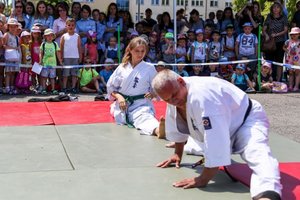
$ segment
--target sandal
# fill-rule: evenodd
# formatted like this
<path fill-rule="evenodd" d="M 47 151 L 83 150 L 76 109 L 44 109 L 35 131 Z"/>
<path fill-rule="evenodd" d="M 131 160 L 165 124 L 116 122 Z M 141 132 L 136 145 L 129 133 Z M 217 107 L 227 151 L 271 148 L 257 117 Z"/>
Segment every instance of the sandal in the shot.
<path fill-rule="evenodd" d="M 58 95 L 58 91 L 56 90 L 52 90 L 51 93 L 53 95 Z"/>

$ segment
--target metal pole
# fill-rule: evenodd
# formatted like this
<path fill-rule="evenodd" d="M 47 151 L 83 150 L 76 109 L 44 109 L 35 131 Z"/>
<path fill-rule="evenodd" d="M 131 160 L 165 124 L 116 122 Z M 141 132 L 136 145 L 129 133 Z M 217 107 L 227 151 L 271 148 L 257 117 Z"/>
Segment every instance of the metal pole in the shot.
<path fill-rule="evenodd" d="M 258 37 L 258 75 L 257 79 L 259 91 L 261 91 L 261 34 L 262 28 L 261 24 L 259 24 Z"/>
<path fill-rule="evenodd" d="M 138 18 L 137 22 L 139 22 L 141 18 L 140 17 L 140 6 L 141 2 L 140 1 L 142 0 L 137 0 L 138 2 Z"/>
<path fill-rule="evenodd" d="M 207 9 L 208 5 L 206 4 L 208 4 L 208 0 L 206 0 L 205 3 L 205 19 L 207 19 Z"/>
<path fill-rule="evenodd" d="M 121 61 L 121 51 L 120 47 L 121 49 L 120 40 L 120 26 L 118 23 L 117 29 L 118 35 L 118 39 L 117 37 L 118 41 L 118 62 L 120 65 Z"/>

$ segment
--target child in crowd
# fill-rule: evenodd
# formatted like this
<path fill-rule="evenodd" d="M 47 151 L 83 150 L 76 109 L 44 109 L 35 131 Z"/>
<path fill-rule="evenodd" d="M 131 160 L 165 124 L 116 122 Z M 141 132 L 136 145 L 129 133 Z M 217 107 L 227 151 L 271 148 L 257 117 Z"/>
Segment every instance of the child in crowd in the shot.
<path fill-rule="evenodd" d="M 174 34 L 170 32 L 169 32 L 165 34 L 165 44 L 162 45 L 163 60 L 167 63 L 175 63 L 175 58 L 176 54 L 174 40 Z"/>
<path fill-rule="evenodd" d="M 231 81 L 231 77 L 233 72 L 233 68 L 232 64 L 227 64 L 229 63 L 223 64 L 224 62 L 228 62 L 228 58 L 223 56 L 223 57 L 220 58 L 219 63 L 220 61 L 219 70 L 219 76 L 224 79 L 228 81 Z"/>
<path fill-rule="evenodd" d="M 100 71 L 100 90 L 106 93 L 107 91 L 106 85 L 108 80 L 112 74 L 113 72 L 113 65 L 111 64 L 114 64 L 114 60 L 113 60 L 109 58 L 106 59 L 104 65 L 105 63 L 104 69 Z"/>
<path fill-rule="evenodd" d="M 87 34 L 87 42 L 84 47 L 85 51 L 84 54 L 85 57 L 89 57 L 91 61 L 91 63 L 95 64 L 98 63 L 99 58 L 98 57 L 98 49 L 97 34 L 95 32 L 89 31 Z"/>
<path fill-rule="evenodd" d="M 188 77 L 189 75 L 187 71 L 183 69 L 186 67 L 183 65 L 179 65 L 181 64 L 185 64 L 185 62 L 180 60 L 178 62 L 179 66 L 178 64 L 177 67 L 175 71 L 176 73 L 183 77 Z"/>
<path fill-rule="evenodd" d="M 87 57 L 86 57 L 84 62 L 86 66 L 85 67 L 80 69 L 78 73 L 79 80 L 80 86 L 80 90 L 85 93 L 94 93 L 99 92 L 97 93 L 102 94 L 102 91 L 100 90 L 98 80 L 100 80 L 100 77 L 97 71 L 89 66 L 91 64 L 91 59 Z"/>
<path fill-rule="evenodd" d="M 40 63 L 40 56 L 39 58 L 40 52 L 40 47 L 42 43 L 42 37 L 40 28 L 37 26 L 33 26 L 31 29 L 31 41 L 30 50 L 31 52 L 32 64 L 36 63 Z M 34 88 L 36 88 L 40 76 L 33 72 L 31 72 L 32 74 L 32 84 Z"/>
<path fill-rule="evenodd" d="M 56 95 L 58 94 L 58 92 L 55 88 L 56 70 L 57 62 L 57 58 L 60 64 L 62 61 L 59 51 L 60 51 L 59 45 L 55 42 L 53 40 L 55 39 L 55 35 L 53 30 L 51 29 L 46 29 L 44 33 L 44 37 L 45 41 L 41 44 L 40 51 L 40 63 L 43 67 L 43 68 L 40 74 L 41 76 L 41 82 L 42 90 L 41 94 L 46 95 L 47 93 L 46 86 L 46 82 L 48 78 L 50 78 L 51 90 L 51 94 Z"/>
<path fill-rule="evenodd" d="M 76 33 L 75 32 L 76 22 L 74 18 L 68 18 L 66 24 L 67 33 L 63 34 L 60 41 L 61 53 L 62 58 L 65 66 L 79 65 L 82 59 L 81 48 L 81 41 L 80 36 Z M 66 93 L 69 91 L 72 93 L 77 93 L 76 84 L 77 86 L 77 80 L 78 68 L 74 67 L 76 68 L 64 68 L 63 71 L 63 87 L 62 92 Z M 72 79 L 72 87 L 71 89 L 67 89 L 67 85 L 68 79 L 71 75 Z"/>
<path fill-rule="evenodd" d="M 188 49 L 187 53 L 187 57 L 188 61 L 191 61 L 192 54 L 191 49 L 192 49 L 192 45 L 195 41 L 196 37 L 195 32 L 191 30 L 190 30 L 188 31 L 187 32 L 187 39 L 188 37 L 187 44 L 187 51 Z"/>
<path fill-rule="evenodd" d="M 114 62 L 118 62 L 118 49 L 117 38 L 113 36 L 113 38 L 112 36 L 109 40 L 109 44 L 107 48 L 106 49 L 105 54 L 105 58 L 109 58 L 114 60 Z"/>
<path fill-rule="evenodd" d="M 213 28 L 212 25 L 208 24 L 206 24 L 204 28 L 204 41 L 208 42 L 207 43 L 211 41 L 212 37 Z"/>
<path fill-rule="evenodd" d="M 273 85 L 272 70 L 272 66 L 270 62 L 264 61 L 262 64 L 260 75 L 261 75 L 261 89 L 262 91 L 271 92 L 271 90 Z M 258 80 L 256 80 L 256 90 L 260 89 L 258 87 Z"/>
<path fill-rule="evenodd" d="M 248 88 L 249 87 L 253 90 L 254 90 L 253 85 L 249 78 L 247 74 L 245 74 L 245 68 L 246 68 L 245 64 L 238 64 L 236 67 L 236 69 L 231 78 L 231 83 L 232 83 L 241 89 L 241 90 L 246 91 Z"/>
<path fill-rule="evenodd" d="M 0 21 L 0 62 L 4 62 L 4 56 L 3 41 L 3 29 L 4 23 L 1 19 Z M 0 66 L 0 96 L 3 92 L 3 88 L 4 76 L 4 66 Z"/>
<path fill-rule="evenodd" d="M 27 94 L 30 94 L 31 81 L 32 79 L 30 75 L 30 70 L 31 69 L 23 67 L 25 68 L 21 68 L 19 74 L 17 75 L 16 82 L 16 87 L 19 92 Z M 25 31 L 24 30 L 21 34 L 20 40 L 21 46 L 21 53 L 22 57 L 21 62 L 22 64 L 31 65 L 32 63 L 30 48 L 30 45 L 31 35 L 29 32 Z"/>
<path fill-rule="evenodd" d="M 159 72 L 165 69 L 166 63 L 162 61 L 158 61 L 157 65 L 156 66 L 156 71 Z"/>
<path fill-rule="evenodd" d="M 10 18 L 7 24 L 8 30 L 9 31 L 5 33 L 3 37 L 3 47 L 5 50 L 5 63 L 12 64 L 16 64 L 20 62 L 20 50 L 19 39 L 17 35 L 18 22 L 15 18 Z M 18 92 L 15 88 L 15 77 L 17 72 L 19 72 L 19 67 L 17 66 L 6 66 L 5 69 L 5 83 L 6 89 L 5 87 L 5 92 L 11 94 L 15 94 Z"/>
<path fill-rule="evenodd" d="M 160 55 L 158 43 L 158 34 L 154 31 L 150 33 L 149 38 L 149 51 L 146 57 L 146 62 L 155 63 L 157 63 L 160 57 Z"/>
<path fill-rule="evenodd" d="M 206 66 L 202 65 L 195 65 L 194 64 L 193 69 L 190 73 L 189 76 L 210 76 L 210 72 L 208 68 Z M 202 60 L 195 60 L 195 63 L 202 63 Z"/>
<path fill-rule="evenodd" d="M 186 63 L 187 50 L 186 47 L 186 39 L 185 35 L 181 34 L 179 36 L 178 34 L 177 41 L 176 55 L 177 63 L 178 63 L 180 59 L 180 62 Z"/>
<path fill-rule="evenodd" d="M 223 50 L 222 45 L 220 41 L 220 36 L 221 38 L 220 32 L 216 30 L 215 29 L 212 33 L 212 40 L 208 45 L 208 54 L 209 62 L 219 62 L 220 59 L 222 55 Z M 210 65 L 209 68 L 210 68 L 211 76 L 215 76 L 218 75 L 217 70 L 217 65 Z"/>
<path fill-rule="evenodd" d="M 290 38 L 290 39 L 286 41 L 283 47 L 284 50 L 286 55 L 285 57 L 286 59 L 286 63 L 288 64 L 300 66 L 300 42 L 299 38 L 300 32 L 300 28 L 296 27 L 294 27 L 295 28 L 292 28 L 290 34 L 289 32 Z M 300 70 L 298 69 L 290 69 L 288 70 L 289 74 L 289 91 L 297 91 L 299 90 L 300 78 Z"/>
<path fill-rule="evenodd" d="M 233 34 L 234 32 L 234 26 L 232 24 L 228 24 L 226 27 L 226 34 L 222 39 L 223 55 L 228 58 L 228 60 L 232 61 L 236 59 L 235 48 L 235 38 Z"/>
<path fill-rule="evenodd" d="M 198 29 L 197 31 L 196 29 L 196 41 L 192 44 L 191 51 L 191 62 L 194 63 L 195 63 L 196 60 L 198 60 L 203 63 L 207 61 L 208 59 L 208 46 L 206 42 L 204 42 L 203 31 L 202 29 Z"/>
<path fill-rule="evenodd" d="M 257 54 L 258 40 L 255 34 L 252 33 L 252 31 L 253 27 L 251 23 L 248 22 L 243 25 L 243 29 L 244 33 L 239 34 L 236 40 L 235 49 L 238 60 L 247 59 L 257 59 Z M 256 62 L 250 62 L 247 67 L 247 73 L 250 77 L 252 80 L 253 75 L 256 71 Z"/>

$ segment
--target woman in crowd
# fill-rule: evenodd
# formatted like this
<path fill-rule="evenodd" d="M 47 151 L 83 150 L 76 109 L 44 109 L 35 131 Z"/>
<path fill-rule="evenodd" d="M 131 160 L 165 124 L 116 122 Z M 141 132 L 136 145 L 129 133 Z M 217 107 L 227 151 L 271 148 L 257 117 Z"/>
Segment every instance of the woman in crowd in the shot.
<path fill-rule="evenodd" d="M 269 13 L 263 26 L 263 34 L 267 41 L 268 40 L 272 37 L 273 38 L 274 38 L 276 45 L 276 51 L 272 52 L 265 52 L 265 58 L 268 60 L 275 61 L 281 63 L 283 62 L 284 52 L 283 47 L 284 43 L 287 38 L 286 36 L 288 29 L 288 21 L 287 17 L 283 13 L 282 5 L 278 2 L 274 2 L 270 9 L 270 13 Z M 280 81 L 281 81 L 282 77 L 283 67 L 274 65 L 272 67 L 272 72 L 273 80 Z"/>
<path fill-rule="evenodd" d="M 53 17 L 48 15 L 47 10 L 47 5 L 45 1 L 40 1 L 37 3 L 37 7 L 35 15 L 33 19 L 32 18 L 31 26 L 35 25 L 33 24 L 38 24 L 40 27 L 41 31 L 43 31 L 48 28 L 51 28 L 52 30 L 53 24 Z"/>
<path fill-rule="evenodd" d="M 30 30 L 32 26 L 31 24 L 32 20 L 33 16 L 34 18 L 35 12 L 35 7 L 33 3 L 31 2 L 27 2 L 25 5 L 25 21 L 28 21 L 28 24 L 26 25 L 26 29 L 29 29 Z"/>
<path fill-rule="evenodd" d="M 81 16 L 80 17 L 81 10 L 81 6 L 80 2 L 73 2 L 71 8 L 71 17 L 75 19 L 76 21 L 80 20 Z"/>
<path fill-rule="evenodd" d="M 14 18 L 17 19 L 18 23 L 20 23 L 22 25 L 22 29 L 29 29 L 28 25 L 31 23 L 27 20 L 27 19 L 24 13 L 23 12 L 25 7 L 21 1 L 17 1 L 15 4 L 15 10 L 12 11 L 14 12 L 11 12 L 10 18 Z"/>
<path fill-rule="evenodd" d="M 5 3 L 1 2 L 0 3 L 0 19 L 5 25 L 6 21 L 6 17 L 3 13 L 5 9 Z"/>
<path fill-rule="evenodd" d="M 47 7 L 47 13 L 48 15 L 54 17 L 52 18 L 56 18 L 55 13 L 55 8 L 52 4 L 48 4 Z"/>
<path fill-rule="evenodd" d="M 134 28 L 134 24 L 132 18 L 132 17 L 129 11 L 124 11 L 123 18 L 123 33 L 126 34 L 129 28 Z"/>
<path fill-rule="evenodd" d="M 87 40 L 87 34 L 90 32 L 96 32 L 96 25 L 95 21 L 90 18 L 91 16 L 91 10 L 90 6 L 86 5 L 83 5 L 81 9 L 81 19 L 76 22 L 76 28 L 81 38 L 82 46 L 83 46 L 86 44 Z"/>
<path fill-rule="evenodd" d="M 68 18 L 68 7 L 63 3 L 59 3 L 56 7 L 56 11 L 58 12 L 58 16 L 59 16 L 55 21 L 54 19 L 53 26 L 53 30 L 56 35 L 56 37 L 55 41 L 59 44 L 60 44 L 60 39 L 63 34 L 66 33 L 66 22 Z"/>
<path fill-rule="evenodd" d="M 233 12 L 231 7 L 226 7 L 223 12 L 221 20 L 218 21 L 217 28 L 220 32 L 222 34 L 226 34 L 226 28 L 228 24 L 230 24 L 234 25 L 234 30 L 238 30 L 238 26 L 237 22 L 234 18 Z"/>
<path fill-rule="evenodd" d="M 104 37 L 104 40 L 107 44 L 108 42 L 110 37 L 112 37 L 117 30 L 118 25 L 121 32 L 122 32 L 123 28 L 123 22 L 122 18 L 119 17 L 118 8 L 116 3 L 112 3 L 110 4 L 109 5 L 107 11 L 106 25 L 106 29 Z"/>

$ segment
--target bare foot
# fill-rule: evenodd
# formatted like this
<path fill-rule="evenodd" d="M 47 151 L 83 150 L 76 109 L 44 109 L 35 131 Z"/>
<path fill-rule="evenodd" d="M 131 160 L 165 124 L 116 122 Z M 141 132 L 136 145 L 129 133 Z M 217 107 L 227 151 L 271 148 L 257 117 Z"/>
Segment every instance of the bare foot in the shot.
<path fill-rule="evenodd" d="M 165 144 L 165 147 L 168 148 L 175 148 L 175 142 L 172 142 Z"/>
<path fill-rule="evenodd" d="M 162 116 L 159 121 L 159 125 L 155 132 L 158 138 L 160 139 L 164 139 L 166 138 L 165 133 L 165 118 Z"/>

